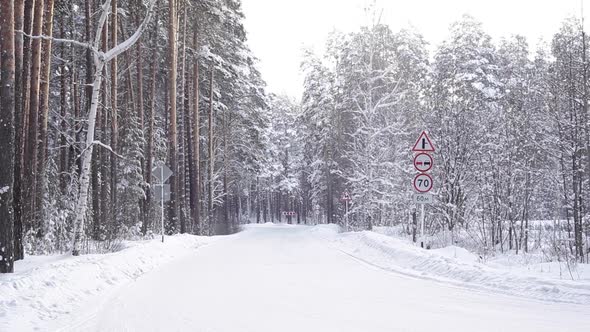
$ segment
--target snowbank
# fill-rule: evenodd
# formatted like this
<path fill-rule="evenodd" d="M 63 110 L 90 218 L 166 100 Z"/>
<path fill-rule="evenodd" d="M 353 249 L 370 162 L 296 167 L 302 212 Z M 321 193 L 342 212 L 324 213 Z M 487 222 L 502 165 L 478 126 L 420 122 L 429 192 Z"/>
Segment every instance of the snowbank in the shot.
<path fill-rule="evenodd" d="M 0 331 L 25 331 L 38 330 L 40 325 L 45 327 L 57 318 L 68 317 L 70 313 L 83 307 L 87 308 L 89 312 L 108 299 L 111 295 L 149 271 L 159 268 L 168 262 L 187 255 L 215 239 L 188 235 L 167 237 L 165 244 L 155 240 L 136 242 L 127 242 L 125 249 L 115 253 L 99 255 L 89 255 L 74 257 L 69 255 L 55 256 L 34 256 L 16 264 L 14 274 L 0 275 Z"/>
<path fill-rule="evenodd" d="M 572 281 L 555 279 L 516 270 L 511 271 L 492 267 L 479 263 L 477 256 L 464 249 L 457 247 L 450 247 L 434 250 L 425 250 L 415 246 L 411 242 L 368 231 L 337 234 L 334 230 L 331 234 L 322 233 L 323 237 L 336 249 L 358 261 L 384 270 L 415 278 L 427 279 L 476 290 L 481 290 L 542 300 L 582 304 L 590 304 L 590 280 L 584 279 Z"/>
<path fill-rule="evenodd" d="M 453 245 L 442 248 L 430 250 L 433 252 L 445 257 L 454 259 L 463 262 L 475 263 L 480 261 L 480 258 L 466 249 L 459 247 Z"/>

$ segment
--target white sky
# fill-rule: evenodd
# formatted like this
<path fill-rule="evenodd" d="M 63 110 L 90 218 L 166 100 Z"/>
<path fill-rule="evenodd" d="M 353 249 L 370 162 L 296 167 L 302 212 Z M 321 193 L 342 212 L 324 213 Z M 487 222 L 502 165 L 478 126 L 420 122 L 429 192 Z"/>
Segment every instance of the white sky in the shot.
<path fill-rule="evenodd" d="M 302 58 L 302 47 L 309 47 L 319 51 L 323 47 L 327 36 L 334 29 L 346 32 L 355 31 L 369 20 L 363 9 L 374 1 L 362 0 L 241 0 L 246 19 L 245 26 L 248 33 L 248 43 L 254 54 L 260 59 L 259 68 L 268 85 L 268 90 L 275 93 L 286 94 L 299 99 L 302 92 L 303 78 L 299 69 Z M 413 25 L 433 47 L 446 38 L 450 24 L 460 18 L 462 14 L 469 13 L 482 22 L 486 31 L 497 41 L 502 36 L 513 34 L 521 34 L 527 37 L 530 45 L 535 45 L 540 38 L 550 41 L 553 34 L 557 32 L 563 19 L 572 15 L 581 16 L 581 0 L 385 0 L 377 1 L 377 8 L 383 8 L 382 22 L 387 24 L 394 30 Z M 590 2 L 586 1 L 584 10 L 587 21 L 590 13 Z"/>

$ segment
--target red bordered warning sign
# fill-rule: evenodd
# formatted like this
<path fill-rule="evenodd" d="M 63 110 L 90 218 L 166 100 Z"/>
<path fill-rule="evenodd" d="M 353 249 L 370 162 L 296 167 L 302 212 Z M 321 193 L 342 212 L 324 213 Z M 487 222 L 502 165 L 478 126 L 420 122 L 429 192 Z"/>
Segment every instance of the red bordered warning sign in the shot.
<path fill-rule="evenodd" d="M 436 150 L 435 149 L 429 137 L 425 131 L 423 131 L 414 145 L 412 149 L 412 151 L 417 152 L 433 152 Z"/>
<path fill-rule="evenodd" d="M 429 174 L 423 173 L 416 175 L 413 182 L 413 183 L 415 190 L 421 193 L 425 193 L 430 191 L 431 190 L 433 186 L 433 182 L 432 178 Z"/>
<path fill-rule="evenodd" d="M 346 192 L 343 192 L 340 198 L 341 201 L 351 201 L 352 199 L 348 191 L 344 191 Z"/>

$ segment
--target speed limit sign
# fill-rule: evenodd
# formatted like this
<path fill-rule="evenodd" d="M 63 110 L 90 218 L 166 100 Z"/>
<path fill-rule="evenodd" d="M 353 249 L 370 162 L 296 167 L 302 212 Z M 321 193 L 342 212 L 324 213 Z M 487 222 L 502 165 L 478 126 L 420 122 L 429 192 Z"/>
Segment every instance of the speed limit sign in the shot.
<path fill-rule="evenodd" d="M 432 178 L 429 174 L 423 173 L 416 175 L 413 182 L 415 190 L 421 193 L 429 192 L 432 188 L 433 184 Z"/>

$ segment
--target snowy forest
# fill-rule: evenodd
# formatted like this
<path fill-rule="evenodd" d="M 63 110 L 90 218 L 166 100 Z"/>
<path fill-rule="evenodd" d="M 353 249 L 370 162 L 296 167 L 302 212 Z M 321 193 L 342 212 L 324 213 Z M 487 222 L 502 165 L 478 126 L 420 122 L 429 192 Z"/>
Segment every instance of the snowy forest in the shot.
<path fill-rule="evenodd" d="M 486 256 L 502 251 L 526 252 L 543 249 L 553 259 L 588 263 L 590 248 L 590 92 L 588 40 L 581 19 L 567 18 L 552 38 L 532 48 L 524 37 L 516 35 L 493 41 L 478 19 L 465 15 L 449 27 L 448 38 L 439 45 L 429 45 L 420 32 L 410 28 L 395 31 L 377 20 L 353 33 L 332 32 L 322 53 L 305 49 L 303 95 L 296 98 L 270 93 L 257 67 L 257 56 L 249 49 L 240 0 L 1 0 L 0 11 L 0 272 L 13 272 L 14 263 L 28 255 L 69 252 L 75 255 L 115 251 L 122 240 L 157 238 L 163 213 L 165 234 L 217 235 L 234 233 L 242 224 L 273 222 L 305 224 L 347 224 L 350 230 L 369 230 L 377 226 L 396 226 L 406 236 L 416 240 L 417 219 L 411 180 L 414 175 L 411 147 L 422 130 L 427 130 L 436 148 L 433 170 L 435 203 L 426 206 L 425 229 L 430 247 L 461 243 Z M 169 199 L 163 209 L 154 188 L 157 181 L 153 170 L 164 162 L 171 170 Z M 340 198 L 345 190 L 352 196 L 349 212 Z"/>

